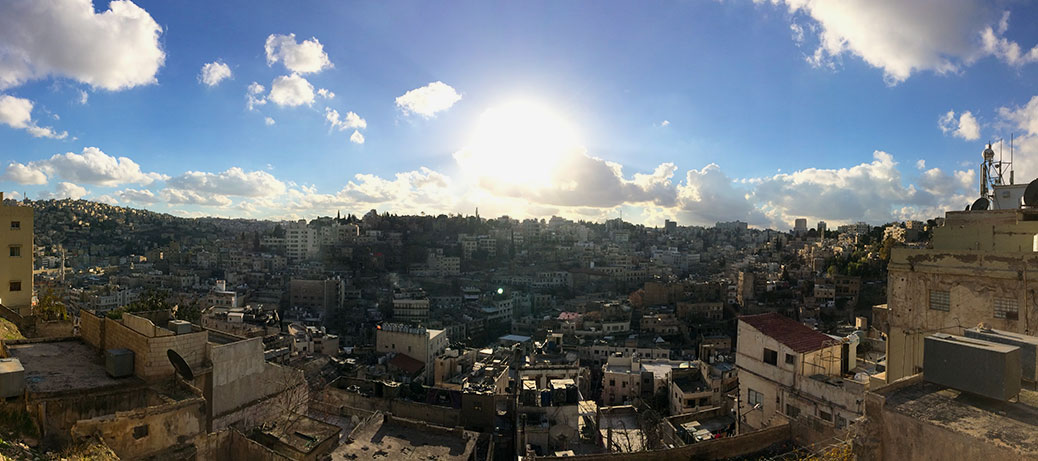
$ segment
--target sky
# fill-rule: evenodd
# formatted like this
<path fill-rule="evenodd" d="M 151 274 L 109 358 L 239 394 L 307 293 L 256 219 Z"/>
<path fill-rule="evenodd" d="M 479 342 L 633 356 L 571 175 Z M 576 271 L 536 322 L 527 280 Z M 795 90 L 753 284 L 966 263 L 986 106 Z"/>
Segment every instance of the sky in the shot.
<path fill-rule="evenodd" d="M 980 153 L 989 141 L 1008 158 L 1011 134 L 1017 182 L 1038 178 L 1038 6 L 1022 0 L 791 0 L 367 2 L 187 1 L 8 0 L 0 3 L 0 189 L 16 199 L 79 198 L 182 215 L 293 219 L 379 210 L 400 214 L 476 213 L 486 217 L 563 217 L 599 221 L 616 217 L 656 227 L 668 219 L 690 226 L 742 219 L 754 226 L 788 229 L 797 217 L 834 224 L 929 219 L 964 207 L 978 197 Z"/>

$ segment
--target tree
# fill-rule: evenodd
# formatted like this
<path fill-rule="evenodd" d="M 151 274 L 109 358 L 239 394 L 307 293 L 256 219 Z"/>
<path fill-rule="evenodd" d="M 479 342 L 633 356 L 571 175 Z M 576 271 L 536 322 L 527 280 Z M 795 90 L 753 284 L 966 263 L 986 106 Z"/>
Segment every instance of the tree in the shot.
<path fill-rule="evenodd" d="M 68 316 L 67 310 L 65 304 L 52 288 L 44 288 L 39 297 L 36 310 L 43 319 L 48 321 L 57 320 L 66 320 Z"/>

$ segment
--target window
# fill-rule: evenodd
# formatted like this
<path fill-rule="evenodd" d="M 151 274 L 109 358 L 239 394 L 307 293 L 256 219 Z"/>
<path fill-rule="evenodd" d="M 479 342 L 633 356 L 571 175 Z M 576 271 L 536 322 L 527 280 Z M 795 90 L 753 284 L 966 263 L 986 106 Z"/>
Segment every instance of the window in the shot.
<path fill-rule="evenodd" d="M 20 257 L 21 255 L 21 246 L 17 245 L 13 245 L 9 247 L 9 255 L 12 257 Z"/>
<path fill-rule="evenodd" d="M 133 428 L 133 437 L 136 439 L 140 439 L 147 436 L 149 433 L 148 429 L 148 425 L 142 425 Z"/>
<path fill-rule="evenodd" d="M 832 414 L 823 410 L 819 410 L 819 417 L 823 420 L 828 422 L 832 422 L 833 419 Z"/>
<path fill-rule="evenodd" d="M 950 291 L 934 290 L 930 290 L 929 295 L 929 308 L 933 310 L 938 310 L 946 312 L 950 310 Z"/>
<path fill-rule="evenodd" d="M 792 419 L 797 419 L 800 413 L 800 409 L 790 404 L 786 404 L 786 415 Z"/>
<path fill-rule="evenodd" d="M 11 281 L 9 284 L 9 291 L 14 292 L 21 291 L 21 282 L 19 281 Z"/>
<path fill-rule="evenodd" d="M 615 379 L 611 379 L 609 382 L 610 387 L 611 386 L 615 386 Z"/>
<path fill-rule="evenodd" d="M 763 405 L 763 394 L 752 389 L 748 389 L 747 396 L 748 394 L 748 402 L 750 406 L 754 406 L 759 404 Z"/>
<path fill-rule="evenodd" d="M 626 388 L 626 384 L 628 383 L 625 382 L 620 383 L 623 385 L 620 387 L 625 388 Z"/>
<path fill-rule="evenodd" d="M 847 420 L 843 417 L 841 415 L 837 414 L 836 416 L 836 420 L 835 424 L 836 428 L 841 429 L 847 426 Z"/>
<path fill-rule="evenodd" d="M 11 230 L 19 230 L 20 228 L 20 221 L 11 221 L 11 225 L 10 226 Z"/>
<path fill-rule="evenodd" d="M 789 353 L 785 354 L 785 363 L 791 365 L 795 364 L 795 356 L 792 354 L 787 354 Z"/>
<path fill-rule="evenodd" d="M 1019 318 L 1019 307 L 1015 298 L 996 297 L 993 302 L 994 306 L 994 317 L 1003 319 L 1016 320 Z"/>
<path fill-rule="evenodd" d="M 771 365 L 777 365 L 777 359 L 778 355 L 776 351 L 765 348 L 764 351 L 764 362 Z"/>

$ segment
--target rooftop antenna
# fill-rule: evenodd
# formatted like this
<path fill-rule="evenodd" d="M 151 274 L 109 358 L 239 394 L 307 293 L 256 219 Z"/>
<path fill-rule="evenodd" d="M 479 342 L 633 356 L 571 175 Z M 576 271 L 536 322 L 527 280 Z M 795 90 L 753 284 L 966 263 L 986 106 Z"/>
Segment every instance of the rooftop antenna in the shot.
<path fill-rule="evenodd" d="M 1011 166 L 1013 162 L 1013 153 L 1014 151 L 1013 146 L 1014 142 L 1014 137 L 1015 133 L 1011 133 L 1011 138 L 1010 151 L 1011 155 L 1010 166 L 1010 185 L 1014 185 L 1014 171 Z"/>

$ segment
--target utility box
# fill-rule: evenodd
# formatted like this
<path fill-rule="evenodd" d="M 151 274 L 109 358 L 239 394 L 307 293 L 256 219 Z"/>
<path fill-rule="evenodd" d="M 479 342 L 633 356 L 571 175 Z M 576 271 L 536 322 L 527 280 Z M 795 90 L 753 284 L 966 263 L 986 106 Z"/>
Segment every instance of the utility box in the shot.
<path fill-rule="evenodd" d="M 105 368 L 108 375 L 114 378 L 120 378 L 132 376 L 134 371 L 134 354 L 132 350 L 126 349 L 110 349 L 105 351 Z"/>
<path fill-rule="evenodd" d="M 174 334 L 179 335 L 193 332 L 191 323 L 183 320 L 170 320 L 167 325 L 168 329 L 174 332 Z"/>
<path fill-rule="evenodd" d="M 1008 345 L 1020 347 L 1020 355 L 1023 378 L 1031 382 L 1038 382 L 1038 337 L 1025 335 L 1017 333 L 977 327 L 965 330 L 964 335 L 969 338 L 973 338 Z"/>
<path fill-rule="evenodd" d="M 925 338 L 923 372 L 926 381 L 997 400 L 1006 401 L 1018 395 L 1021 388 L 1021 378 L 1020 351 L 1019 347 L 971 338 L 945 334 L 934 334 Z"/>
<path fill-rule="evenodd" d="M 23 394 L 25 387 L 25 372 L 23 367 L 18 358 L 4 358 L 0 360 L 0 397 L 5 398 L 16 397 Z"/>

